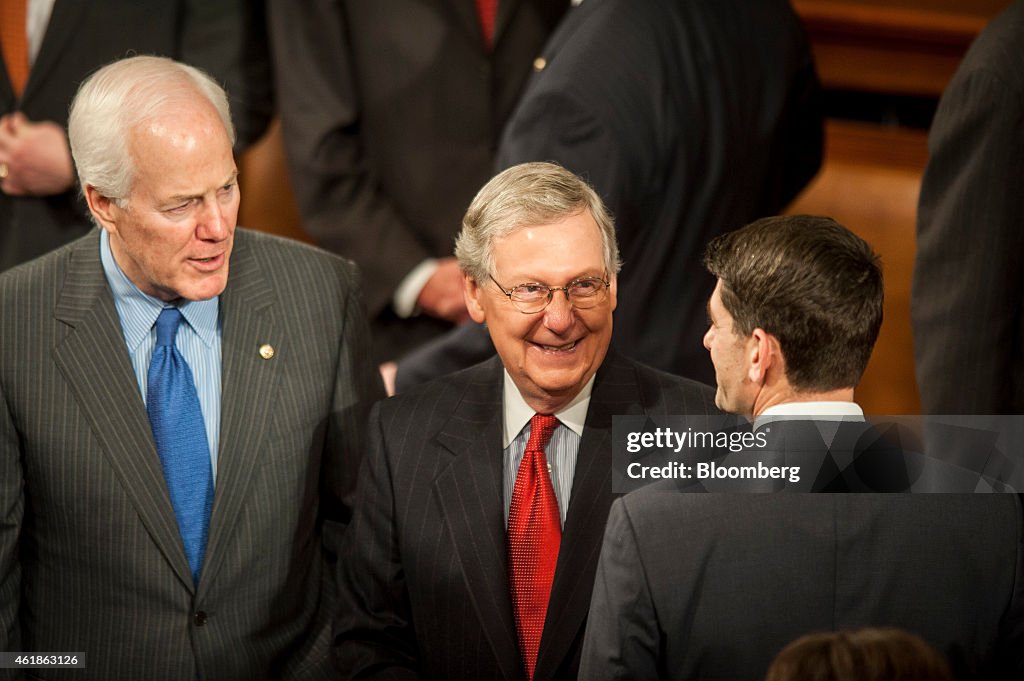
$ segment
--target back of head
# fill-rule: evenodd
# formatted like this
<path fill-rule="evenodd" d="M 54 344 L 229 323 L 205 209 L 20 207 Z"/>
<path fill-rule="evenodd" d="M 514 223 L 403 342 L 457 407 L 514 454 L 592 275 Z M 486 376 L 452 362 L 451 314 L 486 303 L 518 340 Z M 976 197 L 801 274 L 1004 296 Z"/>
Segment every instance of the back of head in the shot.
<path fill-rule="evenodd" d="M 812 634 L 800 638 L 790 644 L 777 655 L 768 670 L 765 681 L 954 681 L 947 661 L 931 646 L 918 636 L 899 629 L 889 628 L 867 628 L 850 632 L 835 632 Z"/>
<path fill-rule="evenodd" d="M 787 379 L 794 390 L 821 392 L 856 386 L 867 364 L 882 322 L 883 284 L 879 259 L 866 242 L 831 218 L 803 215 L 764 218 L 713 240 L 706 249 L 705 266 L 722 281 L 721 296 L 723 304 L 733 318 L 736 332 L 748 337 L 757 327 L 777 337 L 785 362 Z"/>
<path fill-rule="evenodd" d="M 462 229 L 456 241 L 455 254 L 462 270 L 478 281 L 483 281 L 494 272 L 492 252 L 493 241 L 524 226 L 554 223 L 587 210 L 594 219 L 601 233 L 605 265 L 609 276 L 616 274 L 621 267 L 613 219 L 593 188 L 573 173 L 554 163 L 537 162 L 519 164 L 502 171 L 482 187 L 472 201 L 463 219 Z"/>
<path fill-rule="evenodd" d="M 95 187 L 103 196 L 124 202 L 130 192 L 135 171 L 127 143 L 130 131 L 143 122 L 162 115 L 172 114 L 179 108 L 204 100 L 215 109 L 232 144 L 236 140 L 226 93 L 211 77 L 198 69 L 163 57 L 137 56 L 116 61 L 101 68 L 84 81 L 73 100 L 69 114 L 68 133 L 71 150 L 83 190 L 88 185 Z"/>

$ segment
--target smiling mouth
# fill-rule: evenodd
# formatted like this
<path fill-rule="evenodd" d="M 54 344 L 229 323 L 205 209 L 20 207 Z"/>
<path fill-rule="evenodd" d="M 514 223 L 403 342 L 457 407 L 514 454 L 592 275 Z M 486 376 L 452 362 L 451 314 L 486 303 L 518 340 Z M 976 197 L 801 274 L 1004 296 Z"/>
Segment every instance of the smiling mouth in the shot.
<path fill-rule="evenodd" d="M 546 351 L 557 352 L 563 352 L 573 350 L 578 341 L 572 341 L 572 342 L 557 346 L 535 343 L 533 344 Z"/>

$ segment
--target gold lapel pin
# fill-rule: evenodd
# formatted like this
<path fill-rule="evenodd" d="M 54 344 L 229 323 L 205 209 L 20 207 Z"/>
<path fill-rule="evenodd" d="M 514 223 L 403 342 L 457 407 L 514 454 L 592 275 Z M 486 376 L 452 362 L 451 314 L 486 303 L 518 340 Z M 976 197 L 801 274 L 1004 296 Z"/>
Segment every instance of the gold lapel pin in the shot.
<path fill-rule="evenodd" d="M 269 360 L 274 357 L 275 351 L 272 345 L 268 344 L 264 344 L 260 346 L 259 351 L 260 356 L 265 360 Z"/>

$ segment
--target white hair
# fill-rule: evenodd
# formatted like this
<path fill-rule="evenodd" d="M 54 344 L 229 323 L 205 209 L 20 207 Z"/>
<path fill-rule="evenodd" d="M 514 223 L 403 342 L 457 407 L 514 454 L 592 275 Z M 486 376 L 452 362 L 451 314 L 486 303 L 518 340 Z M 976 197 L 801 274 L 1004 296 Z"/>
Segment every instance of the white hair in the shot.
<path fill-rule="evenodd" d="M 474 197 L 463 219 L 461 231 L 456 241 L 455 254 L 462 270 L 479 283 L 494 273 L 493 241 L 527 225 L 550 224 L 587 210 L 595 221 L 601 234 L 603 254 L 608 277 L 619 272 L 621 264 L 613 220 L 603 202 L 590 185 L 562 166 L 547 162 L 517 164 L 496 175 Z"/>
<path fill-rule="evenodd" d="M 86 186 L 92 186 L 101 194 L 123 206 L 131 190 L 135 170 L 127 144 L 129 132 L 141 123 L 195 101 L 197 96 L 205 98 L 217 113 L 233 146 L 235 134 L 226 93 L 209 75 L 194 67 L 164 57 L 136 56 L 117 61 L 102 67 L 82 83 L 71 105 L 68 124 L 69 142 L 83 192 Z"/>

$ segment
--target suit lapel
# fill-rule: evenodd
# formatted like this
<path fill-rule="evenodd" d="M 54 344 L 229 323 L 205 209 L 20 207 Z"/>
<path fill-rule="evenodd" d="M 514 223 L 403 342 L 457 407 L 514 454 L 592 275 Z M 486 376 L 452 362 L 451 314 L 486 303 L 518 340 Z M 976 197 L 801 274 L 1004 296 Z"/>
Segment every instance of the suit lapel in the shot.
<path fill-rule="evenodd" d="M 553 61 L 564 46 L 569 43 L 574 33 L 582 26 L 584 17 L 582 6 L 568 8 L 563 18 L 559 21 L 540 52 L 549 65 Z M 502 15 L 499 4 L 498 28 L 496 28 L 496 36 L 498 30 L 503 29 L 511 19 L 510 14 Z M 537 78 L 537 74 L 532 74 L 531 79 Z"/>
<path fill-rule="evenodd" d="M 492 45 L 497 45 L 501 39 L 513 16 L 518 7 L 519 0 L 498 0 L 498 9 L 496 18 Z"/>
<path fill-rule="evenodd" d="M 275 300 L 272 287 L 248 245 L 245 233 L 240 228 L 236 231 L 228 284 L 220 300 L 220 316 L 222 327 L 222 414 L 217 479 L 207 547 L 199 594 L 202 598 L 222 562 L 225 543 L 230 539 L 251 482 L 253 473 L 260 463 L 256 458 L 266 440 L 277 379 L 276 362 L 262 358 L 258 350 L 262 344 L 269 343 L 281 352 L 280 330 L 273 312 Z"/>
<path fill-rule="evenodd" d="M 449 464 L 437 477 L 434 484 L 436 497 L 462 567 L 467 589 L 479 620 L 506 679 L 510 681 L 522 678 L 523 672 L 520 658 L 509 590 L 502 487 L 502 374 L 500 360 L 494 358 L 479 368 L 449 421 L 436 438 L 438 443 L 454 455 Z"/>
<path fill-rule="evenodd" d="M 48 72 L 57 62 L 64 50 L 64 45 L 73 35 L 81 23 L 79 19 L 82 13 L 90 3 L 82 1 L 55 0 L 49 21 L 36 59 L 32 67 L 21 100 L 27 100 L 45 79 Z"/>
<path fill-rule="evenodd" d="M 475 0 L 438 0 L 439 10 L 450 15 L 454 24 L 457 28 L 458 32 L 463 34 L 472 44 L 477 45 L 482 54 L 484 50 L 484 46 L 482 30 L 476 9 Z M 499 0 L 499 13 L 500 5 L 501 0 Z"/>
<path fill-rule="evenodd" d="M 610 351 L 596 378 L 578 454 L 569 508 L 564 528 L 557 566 L 535 673 L 535 681 L 543 681 L 553 678 L 576 640 L 581 636 L 588 612 L 596 566 L 603 540 L 606 520 L 612 500 L 612 415 L 643 414 L 641 397 L 633 368 Z"/>
<path fill-rule="evenodd" d="M 193 582 L 185 555 L 143 402 L 127 352 L 119 318 L 100 263 L 98 229 L 80 241 L 70 254 L 68 271 L 55 311 L 55 317 L 72 328 L 53 352 L 55 362 L 71 389 L 110 465 L 120 479 L 123 490 L 135 507 L 143 524 L 182 582 L 191 590 Z"/>
<path fill-rule="evenodd" d="M 506 679 L 520 679 L 523 675 L 508 583 L 507 538 L 502 505 L 502 459 L 500 449 L 502 422 L 502 371 L 498 357 L 481 366 L 451 418 L 436 439 L 454 458 L 435 480 L 435 492 L 462 568 L 471 600 Z M 571 497 L 535 673 L 536 681 L 553 678 L 582 632 L 588 610 L 597 560 L 602 545 L 606 518 L 612 501 L 611 472 L 612 415 L 645 414 L 634 368 L 611 351 L 596 379 L 578 455 Z"/>

